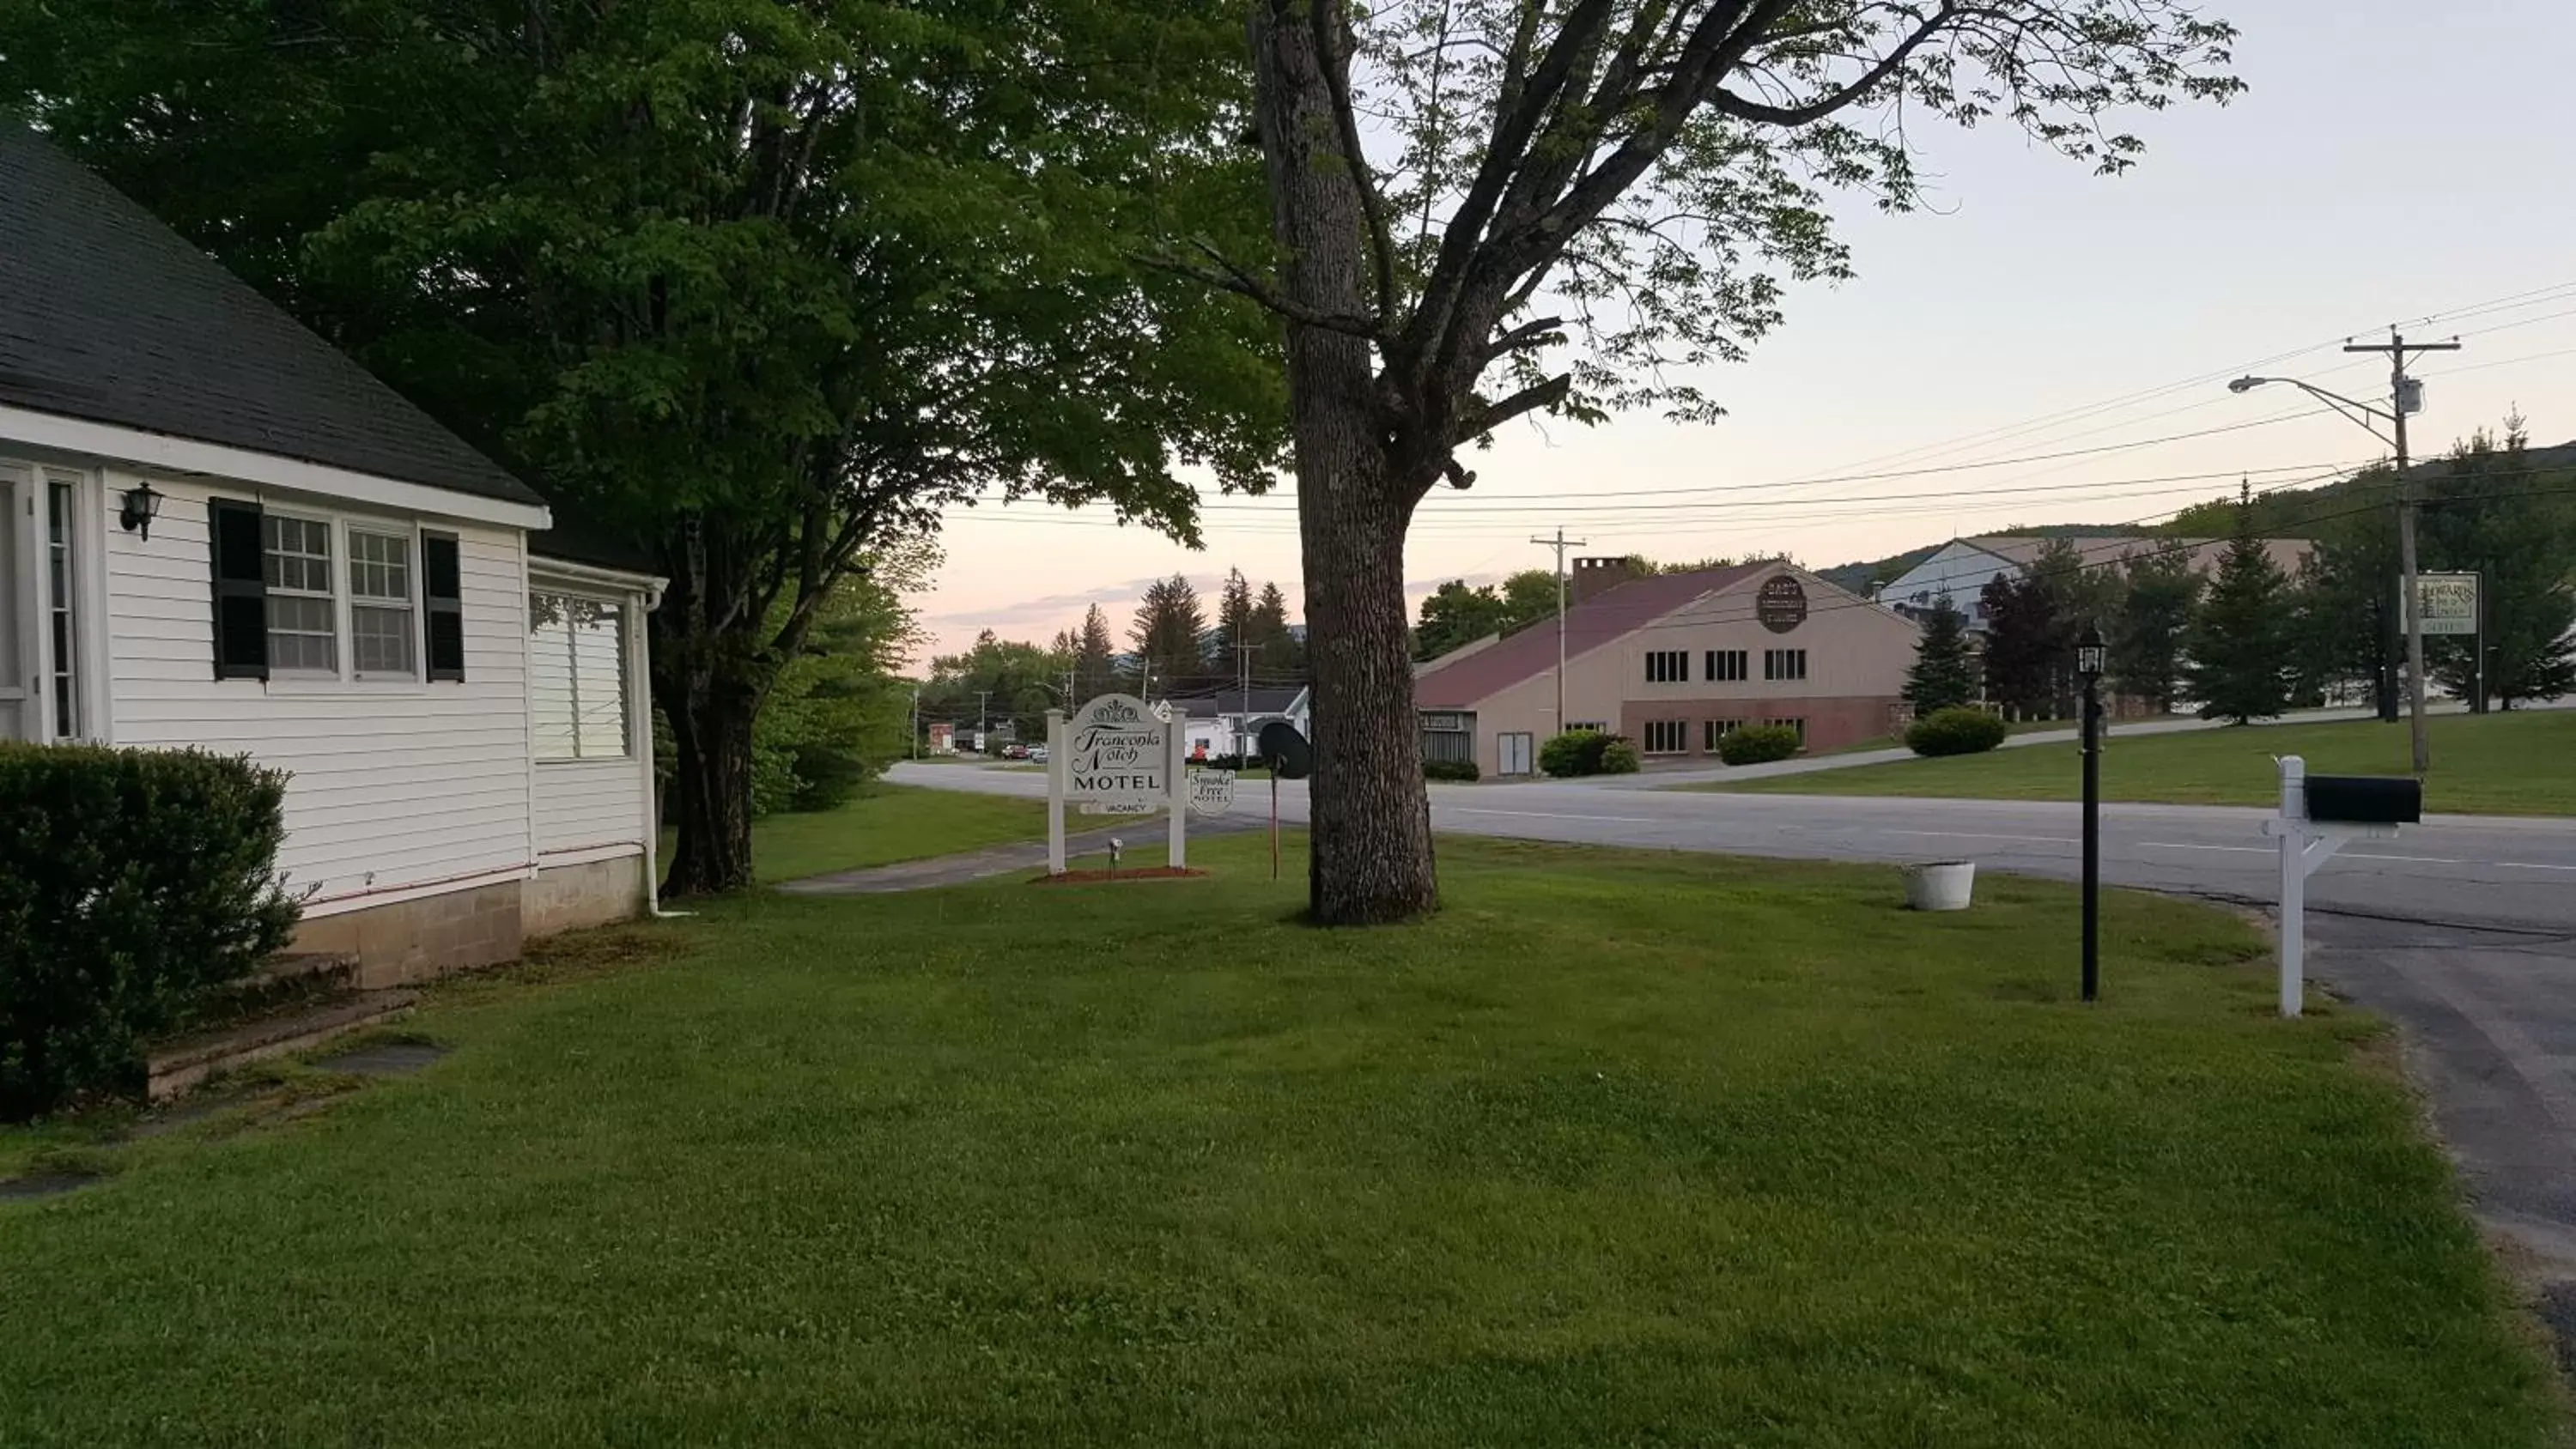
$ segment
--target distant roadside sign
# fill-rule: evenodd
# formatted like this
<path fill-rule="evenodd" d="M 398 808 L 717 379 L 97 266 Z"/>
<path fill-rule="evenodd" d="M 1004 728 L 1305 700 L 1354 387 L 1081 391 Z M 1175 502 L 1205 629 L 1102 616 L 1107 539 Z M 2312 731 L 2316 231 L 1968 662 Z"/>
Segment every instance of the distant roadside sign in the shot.
<path fill-rule="evenodd" d="M 2479 575 L 2475 573 L 2422 573 L 2417 575 L 2418 618 L 2423 636 L 2471 636 L 2479 633 Z"/>

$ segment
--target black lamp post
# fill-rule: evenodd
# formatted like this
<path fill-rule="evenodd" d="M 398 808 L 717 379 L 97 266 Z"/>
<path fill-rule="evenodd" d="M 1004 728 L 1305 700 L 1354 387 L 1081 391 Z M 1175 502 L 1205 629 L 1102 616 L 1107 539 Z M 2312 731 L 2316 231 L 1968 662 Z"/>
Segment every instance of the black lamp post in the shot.
<path fill-rule="evenodd" d="M 2083 683 L 2081 734 L 2083 827 L 2082 836 L 2082 1000 L 2092 1002 L 2098 995 L 2099 779 L 2100 724 L 2099 681 L 2104 670 L 2106 649 L 2098 627 L 2088 622 L 2077 643 L 2077 671 Z"/>

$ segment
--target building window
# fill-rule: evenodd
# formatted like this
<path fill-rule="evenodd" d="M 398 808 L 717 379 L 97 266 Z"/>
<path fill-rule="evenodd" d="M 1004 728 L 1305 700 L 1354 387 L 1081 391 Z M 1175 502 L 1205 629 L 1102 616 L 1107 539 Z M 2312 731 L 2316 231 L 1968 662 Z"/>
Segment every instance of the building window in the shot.
<path fill-rule="evenodd" d="M 1646 679 L 1648 683 L 1684 683 L 1689 681 L 1686 650 L 1649 651 L 1646 656 Z"/>
<path fill-rule="evenodd" d="M 1596 721 L 1577 721 L 1566 726 L 1566 732 L 1591 732 L 1596 733 L 1605 732 L 1608 727 L 1606 722 Z"/>
<path fill-rule="evenodd" d="M 1747 650 L 1706 650 L 1705 671 L 1708 682 L 1743 682 L 1748 676 Z"/>
<path fill-rule="evenodd" d="M 1765 724 L 1789 728 L 1797 735 L 1799 742 L 1803 746 L 1806 740 L 1806 720 L 1802 717 L 1768 719 Z"/>
<path fill-rule="evenodd" d="M 1704 750 L 1713 752 L 1717 749 L 1720 741 L 1727 735 L 1742 727 L 1745 722 L 1741 719 L 1711 719 L 1703 722 Z"/>
<path fill-rule="evenodd" d="M 352 664 L 357 678 L 417 677 L 411 540 L 408 536 L 352 528 L 349 532 Z"/>
<path fill-rule="evenodd" d="M 534 719 L 536 758 L 541 761 L 580 761 L 628 757 L 630 736 L 625 669 L 625 608 L 620 604 L 562 594 L 536 593 L 530 596 L 530 706 Z"/>
<path fill-rule="evenodd" d="M 1648 754 L 1675 754 L 1687 750 L 1687 720 L 1657 720 L 1646 722 L 1644 729 L 1644 752 Z"/>
<path fill-rule="evenodd" d="M 1804 681 L 1807 677 L 1807 651 L 1803 649 L 1765 649 L 1764 654 L 1764 678 L 1768 681 Z"/>
<path fill-rule="evenodd" d="M 337 671 L 336 628 L 330 526 L 327 522 L 265 513 L 263 557 L 266 597 L 269 666 L 273 670 L 331 674 Z"/>
<path fill-rule="evenodd" d="M 46 578 L 48 586 L 46 621 L 50 646 L 49 684 L 53 705 L 53 735 L 60 740 L 78 738 L 80 726 L 75 613 L 77 483 L 49 478 L 47 490 Z"/>

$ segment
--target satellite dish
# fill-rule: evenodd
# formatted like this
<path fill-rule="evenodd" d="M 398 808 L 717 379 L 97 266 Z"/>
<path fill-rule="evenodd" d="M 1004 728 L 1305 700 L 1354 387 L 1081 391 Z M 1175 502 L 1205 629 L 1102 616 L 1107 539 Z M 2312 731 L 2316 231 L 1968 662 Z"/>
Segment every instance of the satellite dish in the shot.
<path fill-rule="evenodd" d="M 1257 737 L 1257 747 L 1277 778 L 1294 780 L 1307 778 L 1312 770 L 1313 754 L 1311 745 L 1294 726 L 1283 720 L 1275 720 L 1262 726 Z"/>

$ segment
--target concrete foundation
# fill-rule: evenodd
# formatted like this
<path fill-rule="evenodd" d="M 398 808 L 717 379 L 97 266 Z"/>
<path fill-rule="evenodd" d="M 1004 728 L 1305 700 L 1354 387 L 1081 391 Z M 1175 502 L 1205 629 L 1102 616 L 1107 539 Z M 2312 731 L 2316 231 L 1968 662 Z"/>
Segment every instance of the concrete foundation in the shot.
<path fill-rule="evenodd" d="M 522 901 L 523 934 L 529 938 L 635 918 L 646 911 L 649 890 L 643 856 L 639 854 L 582 864 L 545 868 L 526 886 Z"/>
<path fill-rule="evenodd" d="M 476 888 L 307 919 L 299 927 L 290 950 L 344 954 L 358 961 L 357 987 L 377 989 L 428 980 L 449 972 L 511 961 L 520 955 L 525 933 L 522 920 L 523 882 L 505 881 Z"/>

